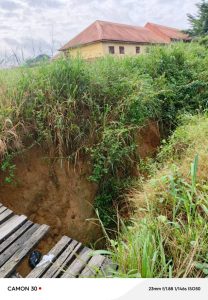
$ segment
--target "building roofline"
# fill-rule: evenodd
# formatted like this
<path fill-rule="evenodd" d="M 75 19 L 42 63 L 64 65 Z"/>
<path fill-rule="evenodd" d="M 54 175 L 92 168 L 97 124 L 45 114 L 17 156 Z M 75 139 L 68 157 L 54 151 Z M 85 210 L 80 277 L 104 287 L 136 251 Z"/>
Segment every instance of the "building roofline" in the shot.
<path fill-rule="evenodd" d="M 123 27 L 127 27 L 134 28 L 142 30 L 146 29 L 147 30 L 145 27 L 134 25 L 120 23 L 108 21 L 98 20 L 96 20 L 84 29 L 81 31 L 75 36 L 71 39 L 71 40 L 75 39 L 84 32 L 92 26 L 95 25 L 98 31 L 100 40 L 98 39 L 92 42 L 96 42 L 104 40 L 103 37 L 101 26 L 101 24 L 108 24 L 117 25 Z M 62 46 L 58 51 L 63 51 L 67 50 L 65 48 L 69 42 L 68 42 Z M 80 45 L 84 45 L 89 44 L 91 43 L 83 43 L 81 44 L 77 46 L 69 47 L 68 49 L 71 48 L 75 48 L 80 46 Z"/>
<path fill-rule="evenodd" d="M 181 33 L 182 29 L 177 28 L 164 25 L 160 24 L 158 24 L 151 22 L 147 22 L 145 25 L 149 24 L 152 25 L 161 27 L 166 28 L 173 30 L 180 31 Z"/>
<path fill-rule="evenodd" d="M 58 50 L 61 51 L 65 51 L 69 49 L 77 48 L 82 46 L 92 44 L 98 42 L 107 42 L 105 41 L 114 42 L 123 42 L 139 44 L 166 44 L 171 42 L 171 38 L 165 33 L 161 32 L 159 28 L 163 29 L 162 28 L 180 32 L 183 32 L 179 29 L 174 28 L 149 22 L 148 21 L 144 27 L 113 22 L 97 20 L 88 26 L 73 38 L 67 43 Z M 113 36 L 107 38 L 105 30 L 105 25 L 112 25 L 119 26 L 121 32 L 122 31 L 122 27 L 126 28 L 127 32 L 131 30 L 129 29 L 135 30 L 133 32 L 138 29 L 138 38 L 140 36 L 141 41 L 137 41 L 132 38 L 128 41 L 128 34 L 124 35 L 122 39 L 118 39 L 119 33 L 113 40 Z M 84 38 L 85 32 L 92 35 L 88 39 Z M 154 26 L 158 28 L 158 30 L 153 30 L 147 26 L 154 27 Z M 185 41 L 189 39 L 188 36 L 183 38 L 178 38 Z M 146 33 L 148 38 L 144 38 Z M 142 32 L 139 36 L 139 30 Z M 95 34 L 93 34 L 93 27 L 94 31 Z M 151 32 L 152 36 L 150 34 Z"/>

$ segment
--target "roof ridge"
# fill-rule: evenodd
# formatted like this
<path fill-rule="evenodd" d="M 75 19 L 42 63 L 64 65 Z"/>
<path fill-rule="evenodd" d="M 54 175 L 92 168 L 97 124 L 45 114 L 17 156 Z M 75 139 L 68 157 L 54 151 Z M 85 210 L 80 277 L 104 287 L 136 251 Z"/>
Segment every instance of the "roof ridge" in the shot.
<path fill-rule="evenodd" d="M 105 23 L 109 24 L 122 26 L 126 27 L 126 26 L 135 28 L 144 29 L 146 29 L 142 26 L 140 26 L 128 24 L 121 23 L 106 21 L 100 20 L 96 20 L 96 22 L 97 22 L 101 25 L 100 23 Z"/>
<path fill-rule="evenodd" d="M 177 30 L 178 31 L 182 31 L 180 29 L 173 27 L 168 26 L 155 23 L 151 22 L 147 22 L 147 24 L 153 25 L 166 28 L 171 29 Z"/>
<path fill-rule="evenodd" d="M 99 20 L 96 20 L 95 22 L 99 37 L 101 40 L 103 37 L 103 32 L 102 27 Z"/>
<path fill-rule="evenodd" d="M 171 35 L 173 38 L 177 37 L 180 39 L 186 38 L 179 29 L 174 28 L 149 22 L 143 27 L 141 26 L 132 25 L 124 24 L 113 22 L 108 21 L 96 20 L 90 25 L 82 31 L 60 49 L 60 50 L 64 51 L 70 48 L 99 41 L 119 41 L 143 43 L 160 43 L 165 44 L 171 42 Z M 179 36 L 179 31 L 181 33 Z"/>

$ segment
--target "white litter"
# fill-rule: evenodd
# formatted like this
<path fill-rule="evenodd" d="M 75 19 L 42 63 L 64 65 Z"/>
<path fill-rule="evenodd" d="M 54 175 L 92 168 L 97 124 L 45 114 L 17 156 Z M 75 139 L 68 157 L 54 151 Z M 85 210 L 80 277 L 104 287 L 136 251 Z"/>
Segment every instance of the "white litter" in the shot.
<path fill-rule="evenodd" d="M 44 265 L 44 264 L 49 262 L 52 263 L 55 256 L 52 254 L 48 254 L 50 255 L 44 255 L 42 259 L 39 264 L 36 265 L 36 267 L 40 267 L 40 266 Z"/>

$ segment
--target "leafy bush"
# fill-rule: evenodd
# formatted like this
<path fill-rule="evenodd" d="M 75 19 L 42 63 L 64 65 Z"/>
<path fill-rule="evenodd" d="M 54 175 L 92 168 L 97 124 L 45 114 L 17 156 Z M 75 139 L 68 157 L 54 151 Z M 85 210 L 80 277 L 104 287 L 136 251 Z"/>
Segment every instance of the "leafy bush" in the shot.
<path fill-rule="evenodd" d="M 91 180 L 96 181 L 103 196 L 105 188 L 112 179 L 120 178 L 120 182 L 129 177 L 134 164 L 138 161 L 134 139 L 139 128 L 145 125 L 148 120 L 155 120 L 159 121 L 162 133 L 166 136 L 177 126 L 177 116 L 183 112 L 195 113 L 197 111 L 202 111 L 207 108 L 208 90 L 208 73 L 207 69 L 208 59 L 208 53 L 206 48 L 195 43 L 191 44 L 179 44 L 163 47 L 153 47 L 148 54 L 135 57 L 128 57 L 123 59 L 108 57 L 90 63 L 77 59 L 72 60 L 64 59 L 32 68 L 21 68 L 14 70 L 0 72 L 0 114 L 1 124 L 5 124 L 6 120 L 10 120 L 14 130 L 12 134 L 0 125 L 0 144 L 4 145 L 3 155 L 16 149 L 21 145 L 25 145 L 24 140 L 41 143 L 55 148 L 55 156 L 64 159 L 75 159 L 79 153 L 92 162 L 92 169 Z M 119 194 L 115 194 L 115 200 L 119 198 Z M 109 211 L 108 200 L 105 205 Z M 98 199 L 101 199 L 98 191 Z M 102 197 L 104 202 L 106 197 Z"/>

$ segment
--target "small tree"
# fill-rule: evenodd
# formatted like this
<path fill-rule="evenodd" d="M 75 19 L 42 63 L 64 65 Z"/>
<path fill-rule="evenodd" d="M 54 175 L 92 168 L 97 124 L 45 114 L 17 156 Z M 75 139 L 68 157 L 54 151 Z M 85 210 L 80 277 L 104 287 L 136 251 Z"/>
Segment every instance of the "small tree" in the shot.
<path fill-rule="evenodd" d="M 208 34 L 208 2 L 204 0 L 200 3 L 196 4 L 197 8 L 198 8 L 198 12 L 196 16 L 194 16 L 190 14 L 188 14 L 188 19 L 191 24 L 191 28 L 190 33 L 191 34 L 194 36 L 203 36 Z"/>

